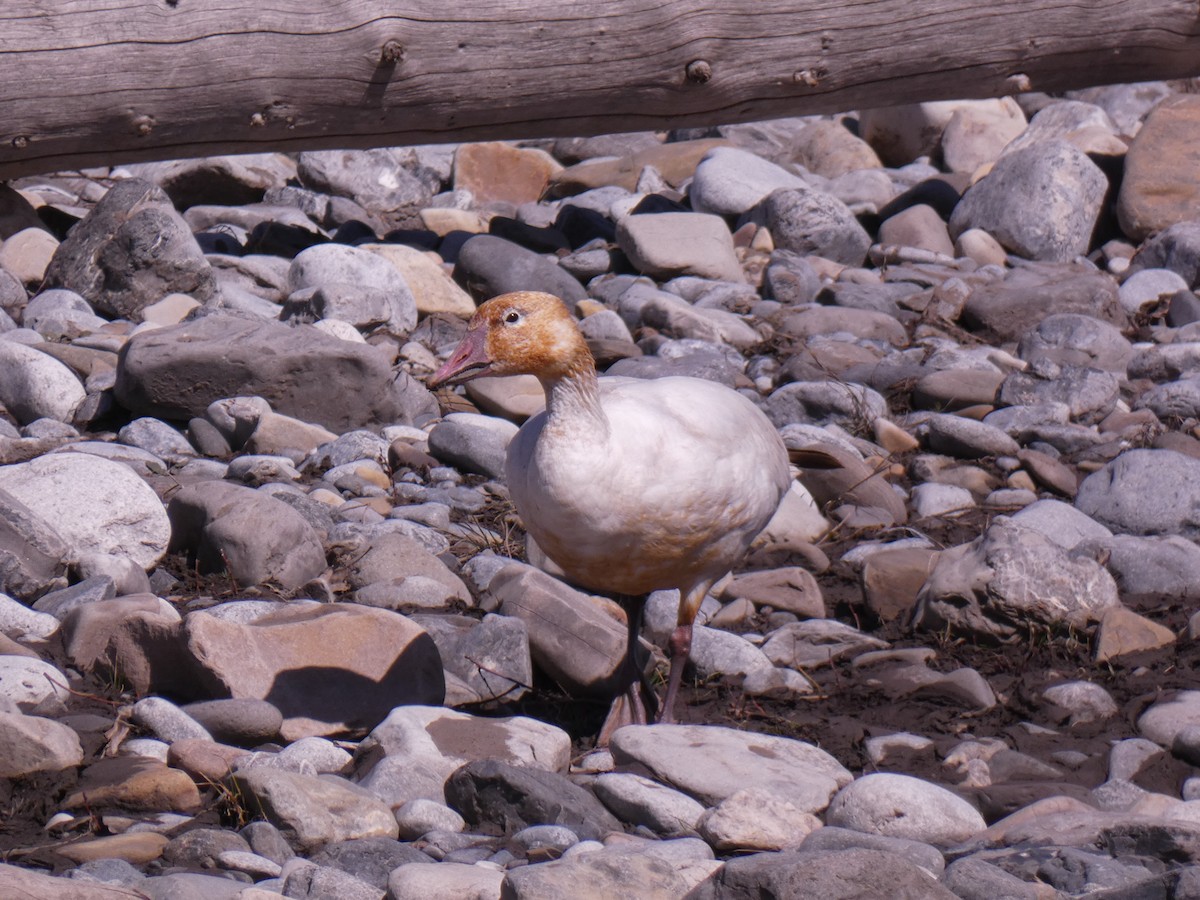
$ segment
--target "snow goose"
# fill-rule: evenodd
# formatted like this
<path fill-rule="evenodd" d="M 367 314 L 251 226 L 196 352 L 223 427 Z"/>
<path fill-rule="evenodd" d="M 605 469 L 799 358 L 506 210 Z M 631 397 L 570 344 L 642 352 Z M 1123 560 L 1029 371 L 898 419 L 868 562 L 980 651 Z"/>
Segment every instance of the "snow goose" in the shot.
<path fill-rule="evenodd" d="M 546 393 L 546 409 L 525 423 L 507 448 L 506 477 L 513 501 L 528 533 L 574 584 L 629 601 L 661 588 L 680 590 L 677 626 L 669 638 L 670 676 L 660 721 L 676 721 L 673 708 L 692 640 L 693 623 L 707 590 L 742 557 L 776 510 L 791 481 L 786 448 L 771 422 L 749 399 L 718 383 L 690 377 L 667 377 L 650 380 L 597 376 L 594 360 L 572 316 L 559 298 L 545 293 L 517 292 L 499 296 L 479 306 L 460 345 L 429 381 L 431 388 L 486 375 L 533 374 Z M 642 603 L 624 603 L 630 623 L 619 696 L 601 737 L 625 721 L 646 722 L 654 700 L 635 664 Z"/>

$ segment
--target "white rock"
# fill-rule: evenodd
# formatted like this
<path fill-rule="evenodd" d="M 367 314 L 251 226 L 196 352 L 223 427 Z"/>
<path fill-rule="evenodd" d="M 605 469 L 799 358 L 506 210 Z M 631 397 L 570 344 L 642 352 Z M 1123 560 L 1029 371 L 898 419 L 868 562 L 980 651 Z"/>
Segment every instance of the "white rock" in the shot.
<path fill-rule="evenodd" d="M 42 660 L 30 657 L 13 655 L 0 655 L 0 698 L 7 700 L 25 712 L 42 711 L 48 712 L 52 709 L 61 709 L 69 695 L 67 676 L 53 665 Z"/>
<path fill-rule="evenodd" d="M 987 827 L 981 815 L 972 805 L 947 789 L 911 776 L 887 773 L 873 773 L 860 778 L 841 790 L 829 806 L 826 823 L 868 833 L 918 840 L 937 846 L 949 846 L 966 840 Z"/>
<path fill-rule="evenodd" d="M 747 733 L 717 726 L 661 725 L 632 725 L 619 729 L 612 738 L 611 749 L 618 765 L 625 765 L 636 762 L 646 767 L 656 779 L 676 787 L 708 805 L 715 805 L 739 790 L 758 787 L 771 791 L 808 813 L 824 809 L 836 788 L 851 781 L 851 774 L 828 753 L 804 742 L 773 736 Z"/>
<path fill-rule="evenodd" d="M 0 340 L 0 402 L 22 425 L 40 418 L 49 418 L 69 423 L 86 395 L 85 387 L 67 366 L 45 353 L 9 340 Z"/>
<path fill-rule="evenodd" d="M 52 526 L 70 547 L 72 559 L 87 553 L 103 553 L 130 558 L 144 569 L 151 569 L 165 554 L 172 531 L 163 503 L 148 484 L 124 465 L 83 453 L 61 453 L 40 457 L 25 463 L 0 467 L 0 486 Z"/>
<path fill-rule="evenodd" d="M 700 818 L 705 812 L 705 807 L 687 795 L 643 776 L 629 773 L 607 773 L 599 776 L 593 784 L 594 791 L 604 804 L 623 821 L 635 825 L 643 825 L 660 834 L 671 834 L 693 831 Z"/>
<path fill-rule="evenodd" d="M 397 900 L 498 900 L 505 875 L 504 870 L 487 866 L 448 862 L 443 862 L 433 865 L 422 863 L 409 863 L 392 870 L 388 878 L 388 896 Z"/>
<path fill-rule="evenodd" d="M 416 840 L 431 831 L 462 832 L 465 828 L 465 821 L 459 813 L 444 804 L 425 798 L 415 798 L 402 804 L 395 812 L 400 840 Z"/>
<path fill-rule="evenodd" d="M 0 778 L 16 778 L 40 772 L 53 772 L 79 765 L 84 758 L 79 738 L 74 730 L 59 722 L 41 717 L 0 711 Z"/>
<path fill-rule="evenodd" d="M 793 804 L 761 789 L 752 789 L 737 792 L 724 800 L 721 804 L 705 813 L 698 826 L 699 833 L 718 851 L 759 850 L 763 851 L 789 849 L 799 846 L 810 833 L 823 825 L 817 817 L 798 808 Z"/>
<path fill-rule="evenodd" d="M 34 610 L 4 594 L 0 594 L 0 632 L 15 640 L 28 638 L 47 639 L 57 631 L 60 623 L 54 616 Z"/>

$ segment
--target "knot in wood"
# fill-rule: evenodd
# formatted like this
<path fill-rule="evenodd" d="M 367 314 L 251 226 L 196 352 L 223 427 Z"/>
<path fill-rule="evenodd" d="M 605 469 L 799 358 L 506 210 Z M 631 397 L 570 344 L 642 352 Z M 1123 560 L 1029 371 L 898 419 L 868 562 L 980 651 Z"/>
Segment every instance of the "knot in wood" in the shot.
<path fill-rule="evenodd" d="M 685 74 L 687 81 L 697 84 L 704 84 L 711 80 L 712 76 L 712 69 L 710 64 L 701 58 L 688 63 L 685 69 Z"/>
<path fill-rule="evenodd" d="M 21 150 L 26 149 L 29 145 L 29 138 L 24 135 L 18 135 L 12 139 L 12 146 L 16 149 Z"/>
<path fill-rule="evenodd" d="M 405 56 L 405 48 L 398 40 L 392 39 L 385 42 L 381 48 L 380 63 L 387 65 L 394 65 L 402 62 Z"/>

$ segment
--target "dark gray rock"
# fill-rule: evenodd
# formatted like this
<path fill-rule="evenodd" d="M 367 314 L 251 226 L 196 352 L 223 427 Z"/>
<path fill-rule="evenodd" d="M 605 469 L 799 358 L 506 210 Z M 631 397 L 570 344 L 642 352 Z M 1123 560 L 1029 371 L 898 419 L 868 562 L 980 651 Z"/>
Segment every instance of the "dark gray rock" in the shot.
<path fill-rule="evenodd" d="M 222 852 L 231 850 L 245 852 L 252 852 L 250 846 L 244 838 L 235 832 L 216 828 L 193 828 L 175 837 L 164 847 L 163 854 L 164 861 L 171 865 L 199 869 L 212 869 L 217 867 L 216 857 Z"/>
<path fill-rule="evenodd" d="M 161 189 L 145 181 L 132 179 L 116 183 L 60 245 L 46 271 L 45 286 L 67 288 L 83 296 L 95 309 L 106 314 L 139 320 L 143 308 L 170 293 L 186 293 L 202 303 L 212 298 L 217 288 L 212 270 L 186 223 Z"/>
<path fill-rule="evenodd" d="M 478 235 L 466 241 L 460 249 L 454 271 L 454 278 L 477 298 L 485 299 L 511 291 L 543 291 L 560 297 L 570 306 L 588 295 L 578 281 L 549 258 L 499 237 L 491 235 Z"/>
<path fill-rule="evenodd" d="M 515 767 L 495 760 L 482 760 L 469 763 L 457 770 L 445 783 L 447 804 L 459 811 L 471 827 L 487 826 L 508 835 L 534 824 L 553 824 L 569 827 L 584 839 L 599 840 L 613 832 L 623 832 L 623 827 L 592 793 L 556 773 Z"/>
<path fill-rule="evenodd" d="M 61 620 L 74 608 L 93 602 L 111 599 L 117 596 L 115 581 L 109 576 L 97 576 L 84 579 L 68 587 L 44 594 L 32 605 L 35 610 L 53 615 Z"/>
<path fill-rule="evenodd" d="M 311 326 L 290 327 L 281 323 L 217 315 L 140 334 L 125 344 L 119 357 L 115 391 L 118 402 L 134 413 L 170 419 L 187 419 L 203 415 L 212 401 L 255 394 L 266 399 L 275 411 L 340 432 L 370 424 L 410 424 L 437 415 L 437 405 L 430 392 L 406 374 L 393 372 L 389 356 L 374 346 L 339 340 Z"/>

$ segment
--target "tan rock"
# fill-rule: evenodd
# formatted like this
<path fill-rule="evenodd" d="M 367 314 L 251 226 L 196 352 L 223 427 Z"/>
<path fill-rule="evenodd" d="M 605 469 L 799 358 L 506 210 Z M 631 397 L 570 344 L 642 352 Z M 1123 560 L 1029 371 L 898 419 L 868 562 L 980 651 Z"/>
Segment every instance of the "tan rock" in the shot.
<path fill-rule="evenodd" d="M 251 751 L 200 738 L 186 738 L 172 742 L 168 751 L 168 764 L 185 772 L 198 782 L 218 782 L 227 777 L 240 762 L 251 756 Z"/>
<path fill-rule="evenodd" d="M 1068 498 L 1073 498 L 1078 488 L 1078 477 L 1070 467 L 1045 453 L 1029 449 L 1022 449 L 1016 456 L 1036 482 Z"/>
<path fill-rule="evenodd" d="M 1139 241 L 1178 222 L 1195 219 L 1200 205 L 1200 95 L 1178 94 L 1164 100 L 1151 112 L 1130 147 L 1125 160 L 1124 175 L 1117 203 L 1118 220 L 1126 236 L 1135 241 Z"/>
<path fill-rule="evenodd" d="M 566 690 L 603 696 L 611 695 L 626 646 L 626 627 L 592 598 L 530 566 L 514 564 L 505 568 L 493 578 L 488 591 L 499 600 L 501 613 L 521 619 L 528 627 L 532 659 Z"/>
<path fill-rule="evenodd" d="M 541 198 L 551 178 L 564 168 L 551 156 L 540 149 L 523 149 L 501 142 L 460 144 L 455 154 L 453 174 L 455 189 L 470 191 L 480 206 L 499 201 L 516 205 L 528 202 L 535 202 Z"/>
<path fill-rule="evenodd" d="M 820 587 L 813 575 L 804 569 L 793 566 L 748 573 L 734 577 L 722 593 L 728 598 L 745 598 L 757 606 L 770 606 L 776 610 L 791 612 L 803 618 L 824 618 L 826 614 L 824 601 Z"/>
<path fill-rule="evenodd" d="M 141 696 L 156 691 L 193 690 L 195 685 L 186 667 L 178 665 L 180 619 L 178 614 L 164 601 L 152 594 L 136 594 L 113 599 L 94 601 L 75 608 L 63 619 L 62 633 L 66 651 L 73 664 L 84 671 L 125 684 Z"/>
<path fill-rule="evenodd" d="M 866 605 L 883 622 L 893 621 L 904 616 L 915 607 L 918 594 L 935 564 L 939 552 L 929 548 L 915 548 L 906 547 L 881 550 L 871 554 L 865 562 L 860 575 Z"/>
<path fill-rule="evenodd" d="M 155 832 L 136 832 L 102 837 L 76 843 L 58 845 L 54 848 L 56 853 L 78 864 L 100 859 L 121 859 L 136 866 L 144 865 L 159 858 L 169 841 L 166 836 Z M 107 894 L 87 894 L 89 898 L 93 896 L 102 897 Z M 126 888 L 119 896 L 128 897 L 128 892 Z M 56 893 L 55 897 L 62 898 L 64 894 Z"/>
<path fill-rule="evenodd" d="M 913 388 L 912 398 L 914 406 L 920 409 L 929 409 L 947 412 L 959 411 L 978 404 L 994 404 L 1005 376 L 1002 372 L 968 369 L 949 369 L 932 372 L 921 377 Z"/>
<path fill-rule="evenodd" d="M 903 454 L 917 449 L 920 445 L 918 440 L 912 435 L 899 426 L 887 419 L 878 416 L 872 424 L 875 441 L 878 445 L 891 454 Z"/>
<path fill-rule="evenodd" d="M 947 169 L 952 172 L 969 174 L 998 159 L 1007 144 L 1023 132 L 1027 124 L 1024 113 L 1013 98 L 1007 97 L 989 103 L 963 106 L 955 110 L 946 124 L 941 137 L 942 156 Z"/>
<path fill-rule="evenodd" d="M 383 256 L 402 274 L 414 297 L 418 312 L 422 315 L 441 313 L 466 318 L 473 316 L 476 306 L 470 296 L 452 280 L 439 263 L 426 254 L 415 248 L 397 244 L 368 244 L 361 247 Z"/>
<path fill-rule="evenodd" d="M 31 227 L 20 231 L 5 239 L 0 244 L 0 267 L 8 272 L 26 285 L 35 285 L 40 283 L 59 243 L 54 236 L 43 228 Z"/>
<path fill-rule="evenodd" d="M 839 121 L 822 120 L 805 127 L 797 137 L 795 151 L 800 162 L 811 171 L 826 178 L 834 178 L 852 171 L 879 168 L 882 164 L 877 154 L 868 143 L 855 135 Z"/>
<path fill-rule="evenodd" d="M 1004 115 L 1005 103 L 1001 100 L 970 100 L 929 102 L 881 108 L 861 111 L 859 117 L 860 134 L 875 150 L 886 165 L 899 166 L 909 163 L 921 156 L 932 154 L 940 143 L 943 133 L 953 116 L 961 110 L 971 107 L 981 110 L 993 110 Z"/>
<path fill-rule="evenodd" d="M 441 704 L 444 690 L 441 660 L 431 637 L 411 620 L 391 611 L 348 604 L 338 605 L 307 604 L 284 608 L 247 625 L 223 620 L 199 611 L 188 616 L 184 630 L 187 647 L 214 695 L 268 700 L 285 715 L 280 734 L 286 740 L 369 730 L 394 707 L 410 703 Z"/>
<path fill-rule="evenodd" d="M 692 175 L 703 156 L 716 147 L 729 146 L 729 142 L 723 139 L 705 139 L 670 143 L 654 146 L 623 158 L 583 162 L 563 170 L 551 179 L 549 191 L 556 196 L 568 196 L 605 185 L 616 185 L 631 191 L 636 191 L 639 177 L 646 166 L 653 167 L 670 186 L 677 186 Z"/>
<path fill-rule="evenodd" d="M 1094 654 L 1095 660 L 1101 663 L 1114 660 L 1123 656 L 1170 647 L 1175 643 L 1176 635 L 1172 630 L 1150 620 L 1124 607 L 1119 606 L 1108 610 L 1101 618 L 1096 639 Z"/>
<path fill-rule="evenodd" d="M 172 293 L 142 309 L 142 322 L 162 326 L 177 324 L 183 321 L 192 310 L 200 306 L 199 302 L 186 294 Z"/>
<path fill-rule="evenodd" d="M 981 265 L 1004 265 L 1007 259 L 1007 253 L 997 240 L 986 232 L 980 229 L 972 228 L 961 233 L 954 243 L 955 256 L 969 258 Z"/>
<path fill-rule="evenodd" d="M 76 790 L 62 803 L 65 809 L 96 809 L 112 807 L 136 811 L 160 812 L 164 811 L 193 812 L 201 807 L 201 799 L 196 785 L 186 773 L 155 760 L 144 757 L 119 757 L 100 760 L 86 769 Z"/>
<path fill-rule="evenodd" d="M 697 824 L 697 830 L 713 848 L 721 852 L 738 851 L 765 851 L 793 849 L 799 846 L 811 832 L 823 825 L 819 818 L 764 789 L 750 789 L 736 792 L 705 813 Z"/>
<path fill-rule="evenodd" d="M 487 222 L 476 213 L 466 210 L 447 208 L 428 207 L 420 211 L 419 217 L 425 228 L 442 237 L 456 231 L 471 233 L 485 233 L 488 227 Z"/>
<path fill-rule="evenodd" d="M 296 453 L 301 457 L 322 444 L 335 440 L 337 435 L 322 426 L 304 421 L 269 410 L 258 421 L 253 432 L 243 446 L 245 452 L 255 454 L 282 455 L 294 458 Z"/>
<path fill-rule="evenodd" d="M 538 379 L 532 375 L 518 375 L 514 376 L 486 377 L 473 380 L 466 385 L 467 396 L 485 414 L 502 417 L 519 424 L 545 408 L 545 393 Z"/>

